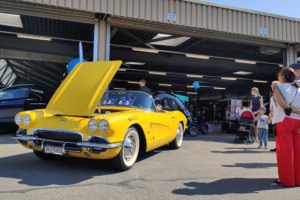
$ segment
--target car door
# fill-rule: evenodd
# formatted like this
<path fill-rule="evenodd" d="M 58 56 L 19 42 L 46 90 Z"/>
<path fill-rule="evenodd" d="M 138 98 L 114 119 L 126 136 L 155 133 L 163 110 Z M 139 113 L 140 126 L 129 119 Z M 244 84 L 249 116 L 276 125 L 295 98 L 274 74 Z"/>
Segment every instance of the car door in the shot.
<path fill-rule="evenodd" d="M 177 129 L 176 120 L 176 118 L 174 110 L 178 109 L 178 104 L 173 100 L 167 97 L 163 99 L 163 111 L 165 112 L 160 112 L 160 119 L 161 123 L 160 130 L 160 137 L 163 142 L 166 143 L 170 142 L 175 138 Z"/>
<path fill-rule="evenodd" d="M 27 84 L 29 85 L 19 85 L 5 88 L 0 90 L 0 122 L 13 122 L 14 120 L 14 116 L 19 112 L 23 111 L 24 109 L 24 104 L 27 97 L 28 97 L 33 86 L 32 84 Z"/>

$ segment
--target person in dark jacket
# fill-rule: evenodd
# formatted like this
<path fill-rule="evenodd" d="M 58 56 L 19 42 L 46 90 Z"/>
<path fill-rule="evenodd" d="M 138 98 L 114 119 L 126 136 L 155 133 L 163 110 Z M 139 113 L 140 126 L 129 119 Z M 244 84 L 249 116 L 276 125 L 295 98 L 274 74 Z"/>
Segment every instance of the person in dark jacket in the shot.
<path fill-rule="evenodd" d="M 147 87 L 146 86 L 146 81 L 143 79 L 139 81 L 140 89 L 138 90 L 149 94 L 150 96 L 151 94 L 151 90 Z"/>

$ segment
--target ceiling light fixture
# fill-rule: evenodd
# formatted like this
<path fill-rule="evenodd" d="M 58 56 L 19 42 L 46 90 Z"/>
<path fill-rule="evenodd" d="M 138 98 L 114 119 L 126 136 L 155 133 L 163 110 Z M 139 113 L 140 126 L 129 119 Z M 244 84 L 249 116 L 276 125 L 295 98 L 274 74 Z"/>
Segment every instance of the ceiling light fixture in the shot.
<path fill-rule="evenodd" d="M 203 76 L 199 75 L 194 75 L 188 74 L 185 76 L 190 77 L 199 78 L 203 78 Z"/>
<path fill-rule="evenodd" d="M 218 87 L 214 87 L 215 90 L 226 90 L 226 88 Z"/>
<path fill-rule="evenodd" d="M 41 40 L 50 41 L 53 39 L 50 37 L 40 36 L 25 34 L 17 34 L 17 37 L 21 38 L 32 39 Z"/>
<path fill-rule="evenodd" d="M 132 65 L 145 65 L 145 63 L 137 62 L 126 62 L 123 64 Z"/>
<path fill-rule="evenodd" d="M 187 92 L 187 94 L 198 94 L 195 92 Z"/>
<path fill-rule="evenodd" d="M 128 83 L 133 84 L 139 84 L 139 82 L 129 81 L 128 82 Z"/>
<path fill-rule="evenodd" d="M 21 28 L 23 28 L 23 25 L 21 20 L 20 15 L 16 15 L 4 13 L 0 13 L 0 25 L 16 27 Z"/>
<path fill-rule="evenodd" d="M 277 65 L 280 67 L 284 67 L 284 65 L 282 64 Z"/>
<path fill-rule="evenodd" d="M 236 81 L 237 79 L 238 78 L 226 77 L 221 77 L 222 80 L 229 80 Z"/>
<path fill-rule="evenodd" d="M 132 47 L 132 50 L 137 51 L 139 51 L 151 53 L 159 53 L 159 50 L 154 49 L 142 48 Z"/>
<path fill-rule="evenodd" d="M 166 73 L 162 72 L 149 71 L 149 74 L 164 75 L 166 75 Z"/>
<path fill-rule="evenodd" d="M 194 88 L 194 86 L 186 86 L 189 88 Z"/>
<path fill-rule="evenodd" d="M 169 84 L 159 84 L 159 86 L 164 86 L 171 87 L 173 85 Z"/>
<path fill-rule="evenodd" d="M 252 74 L 252 72 L 240 71 L 236 72 L 232 73 L 234 74 L 241 75 L 247 75 Z"/>
<path fill-rule="evenodd" d="M 126 71 L 126 69 L 124 68 L 119 68 L 118 71 Z"/>
<path fill-rule="evenodd" d="M 268 83 L 268 81 L 258 80 L 253 80 L 253 82 L 262 83 Z"/>
<path fill-rule="evenodd" d="M 251 61 L 245 60 L 235 59 L 235 62 L 239 63 L 252 64 L 256 64 L 256 62 L 255 61 Z"/>
<path fill-rule="evenodd" d="M 208 59 L 211 57 L 207 56 L 194 54 L 186 54 L 185 53 L 186 57 L 195 58 L 204 59 Z"/>
<path fill-rule="evenodd" d="M 127 90 L 124 88 L 113 88 L 116 90 Z"/>

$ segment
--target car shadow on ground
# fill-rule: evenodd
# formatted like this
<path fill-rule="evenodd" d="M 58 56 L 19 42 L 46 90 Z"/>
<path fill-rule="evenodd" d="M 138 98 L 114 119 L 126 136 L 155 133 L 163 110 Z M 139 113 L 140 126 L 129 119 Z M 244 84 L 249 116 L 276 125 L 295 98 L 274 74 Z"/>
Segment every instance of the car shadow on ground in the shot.
<path fill-rule="evenodd" d="M 16 155 L 0 158 L 0 178 L 11 178 L 21 180 L 17 183 L 32 186 L 66 185 L 71 185 L 75 184 L 91 179 L 96 176 L 102 176 L 120 173 L 123 173 L 117 170 L 112 167 L 110 160 L 101 160 L 78 158 L 73 158 L 59 157 L 54 160 L 42 160 L 36 157 L 33 152 L 28 153 Z M 137 162 L 141 162 L 159 153 L 152 151 L 151 152 L 143 153 L 138 157 Z"/>
<path fill-rule="evenodd" d="M 275 163 L 235 163 L 235 165 L 221 165 L 224 167 L 237 167 L 242 168 L 251 169 L 266 168 L 277 167 L 277 164 Z"/>
<path fill-rule="evenodd" d="M 279 185 L 275 185 L 273 182 L 274 179 L 264 178 L 231 178 L 227 179 L 222 179 L 212 182 L 208 183 L 198 182 L 190 182 L 183 184 L 187 187 L 178 189 L 172 191 L 173 194 L 190 196 L 201 195 L 214 195 L 237 194 L 242 194 L 257 193 L 261 191 L 272 190 L 284 189 L 285 188 Z"/>

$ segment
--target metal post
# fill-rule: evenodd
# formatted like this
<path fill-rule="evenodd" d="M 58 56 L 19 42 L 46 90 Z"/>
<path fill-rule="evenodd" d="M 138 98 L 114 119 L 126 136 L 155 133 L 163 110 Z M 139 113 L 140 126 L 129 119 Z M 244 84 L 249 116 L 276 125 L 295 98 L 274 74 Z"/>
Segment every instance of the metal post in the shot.
<path fill-rule="evenodd" d="M 94 28 L 94 36 L 93 51 L 93 61 L 98 61 L 98 45 L 99 31 L 98 33 L 99 25 L 99 20 L 97 19 L 95 19 Z"/>
<path fill-rule="evenodd" d="M 106 21 L 106 61 L 109 61 L 110 59 L 110 37 L 111 29 L 111 25 L 109 21 Z"/>

